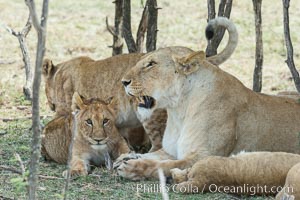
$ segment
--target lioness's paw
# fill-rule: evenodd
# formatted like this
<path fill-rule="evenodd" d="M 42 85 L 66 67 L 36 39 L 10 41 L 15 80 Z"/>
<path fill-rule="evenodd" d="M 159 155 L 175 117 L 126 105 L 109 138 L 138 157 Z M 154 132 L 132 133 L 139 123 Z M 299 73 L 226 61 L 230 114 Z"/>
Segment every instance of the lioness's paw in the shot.
<path fill-rule="evenodd" d="M 158 171 L 157 173 L 158 167 L 156 166 L 158 166 L 156 162 L 152 160 L 142 159 L 135 159 L 137 160 L 132 160 L 124 161 L 117 169 L 117 174 L 127 179 L 134 180 L 143 180 L 147 178 L 158 178 Z"/>
<path fill-rule="evenodd" d="M 141 154 L 137 154 L 133 152 L 126 154 L 121 154 L 116 160 L 113 164 L 113 168 L 116 169 L 123 163 L 130 160 L 137 159 L 141 158 Z"/>

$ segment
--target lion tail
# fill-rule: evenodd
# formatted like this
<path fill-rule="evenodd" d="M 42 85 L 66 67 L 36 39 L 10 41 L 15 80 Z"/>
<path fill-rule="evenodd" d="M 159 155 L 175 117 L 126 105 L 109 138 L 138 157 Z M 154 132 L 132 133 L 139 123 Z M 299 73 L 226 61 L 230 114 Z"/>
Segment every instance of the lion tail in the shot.
<path fill-rule="evenodd" d="M 224 17 L 217 17 L 216 19 L 210 20 L 206 28 L 206 36 L 207 40 L 211 40 L 216 34 L 217 27 L 221 26 L 222 27 L 223 27 L 228 31 L 229 35 L 229 39 L 227 44 L 224 50 L 218 54 L 207 58 L 207 60 L 213 64 L 218 65 L 222 64 L 224 62 L 231 56 L 235 49 L 237 45 L 238 41 L 238 33 L 236 28 L 233 22 L 231 22 L 228 18 Z"/>

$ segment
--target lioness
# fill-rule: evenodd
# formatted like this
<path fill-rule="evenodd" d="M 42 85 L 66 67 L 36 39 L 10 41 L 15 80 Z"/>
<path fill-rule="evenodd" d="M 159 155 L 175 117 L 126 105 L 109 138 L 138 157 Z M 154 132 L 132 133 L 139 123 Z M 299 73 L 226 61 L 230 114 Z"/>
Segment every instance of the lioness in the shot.
<path fill-rule="evenodd" d="M 71 111 L 71 102 L 73 93 L 76 91 L 86 98 L 90 98 L 95 97 L 105 99 L 113 95 L 118 102 L 117 108 L 118 112 L 116 120 L 116 124 L 121 134 L 128 139 L 129 144 L 134 147 L 134 150 L 138 150 L 147 147 L 150 139 L 152 145 L 151 152 L 161 148 L 161 140 L 165 127 L 167 116 L 165 110 L 161 109 L 154 111 L 154 114 L 151 119 L 147 118 L 143 119 L 136 115 L 136 106 L 138 103 L 134 98 L 126 96 L 121 83 L 121 79 L 125 72 L 129 70 L 144 54 L 124 54 L 96 61 L 88 57 L 78 57 L 62 63 L 54 65 L 52 61 L 48 59 L 44 59 L 43 70 L 43 74 L 45 82 L 45 90 L 49 106 L 54 111 L 56 111 L 56 116 L 65 115 Z M 147 134 L 140 131 L 140 138 L 146 139 L 140 144 L 136 145 L 136 129 L 141 130 L 142 124 Z"/>
<path fill-rule="evenodd" d="M 175 191 L 183 193 L 190 193 L 211 192 L 218 190 L 220 192 L 226 192 L 226 187 L 228 192 L 238 194 L 259 195 L 266 194 L 264 195 L 277 194 L 279 189 L 283 187 L 286 179 L 288 182 L 290 172 L 292 174 L 292 167 L 299 163 L 300 165 L 300 155 L 280 152 L 252 152 L 250 153 L 243 153 L 229 158 L 216 156 L 210 156 L 203 159 L 194 164 L 192 168 L 181 170 L 176 168 L 171 170 Z M 282 190 L 294 195 L 299 192 L 300 188 L 286 184 L 286 187 Z"/>
<path fill-rule="evenodd" d="M 190 167 L 197 161 L 211 155 L 220 156 L 227 156 L 243 151 L 278 151 L 296 153 L 300 153 L 299 139 L 300 125 L 300 104 L 290 98 L 272 96 L 256 93 L 246 87 L 237 79 L 211 63 L 210 59 L 206 57 L 204 52 L 194 52 L 184 47 L 170 47 L 157 50 L 143 57 L 133 68 L 128 71 L 122 80 L 127 94 L 138 97 L 147 95 L 148 110 L 163 108 L 167 109 L 168 117 L 167 124 L 163 139 L 163 148 L 158 151 L 141 155 L 123 155 L 114 163 L 114 167 L 118 169 L 118 174 L 129 179 L 136 180 L 153 177 L 157 177 L 157 169 L 162 168 L 166 176 L 170 176 L 170 169 L 175 168 L 184 169 Z M 217 25 L 225 26 L 228 30 L 234 30 L 234 25 L 228 19 L 219 17 L 209 22 L 207 30 L 207 36 L 212 36 Z"/>
<path fill-rule="evenodd" d="M 71 163 L 71 175 L 86 175 L 89 170 L 89 163 L 92 163 L 97 166 L 105 164 L 105 156 L 109 157 L 113 160 L 123 153 L 127 153 L 130 151 L 125 140 L 119 133 L 114 123 L 116 119 L 115 108 L 114 102 L 110 100 L 105 102 L 99 99 L 85 99 L 79 96 L 79 95 L 76 91 L 73 96 L 73 104 L 72 102 L 73 111 L 76 112 L 76 124 L 73 151 Z M 47 124 L 43 132 L 42 147 L 42 154 L 48 158 L 60 163 L 67 163 L 69 147 L 71 141 L 73 125 L 74 125 L 73 117 L 70 113 L 68 116 L 55 118 L 54 120 Z"/>

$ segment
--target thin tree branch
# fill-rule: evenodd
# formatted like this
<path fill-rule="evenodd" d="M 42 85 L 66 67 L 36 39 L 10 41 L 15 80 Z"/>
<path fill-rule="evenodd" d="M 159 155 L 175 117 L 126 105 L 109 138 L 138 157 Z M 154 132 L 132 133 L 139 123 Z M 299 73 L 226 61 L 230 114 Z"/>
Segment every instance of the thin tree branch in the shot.
<path fill-rule="evenodd" d="M 106 18 L 106 28 L 109 32 L 109 34 L 110 32 L 112 36 L 117 36 L 115 32 L 114 27 L 109 25 L 108 18 L 107 16 Z"/>
<path fill-rule="evenodd" d="M 255 67 L 253 77 L 253 90 L 256 92 L 261 92 L 262 88 L 262 75 L 263 55 L 263 50 L 262 31 L 262 23 L 261 8 L 262 0 L 252 0 L 255 17 L 256 42 L 255 61 Z"/>
<path fill-rule="evenodd" d="M 129 53 L 132 53 L 137 51 L 136 45 L 132 35 L 131 24 L 131 1 L 129 0 L 123 0 L 122 11 L 123 9 L 123 16 L 122 18 L 123 20 L 122 35 L 125 39 Z"/>
<path fill-rule="evenodd" d="M 32 122 L 33 132 L 31 150 L 31 155 L 29 169 L 29 176 L 28 180 L 29 184 L 29 199 L 34 200 L 36 199 L 36 189 L 38 184 L 38 180 L 37 176 L 39 169 L 39 162 L 41 147 L 41 133 L 40 122 L 39 101 L 39 97 L 41 77 L 42 66 L 43 58 L 45 53 L 46 33 L 46 28 L 48 13 L 48 0 L 43 0 L 42 12 L 40 25 L 36 13 L 35 4 L 34 0 L 25 0 L 26 4 L 29 8 L 32 21 L 34 27 L 37 32 L 38 38 L 36 57 L 35 70 L 33 86 L 33 90 L 32 113 Z"/>
<path fill-rule="evenodd" d="M 146 29 L 147 31 L 148 21 L 148 8 L 147 4 L 144 8 L 140 22 L 137 33 L 136 42 L 137 52 L 142 53 L 143 51 L 143 46 L 145 35 Z"/>
<path fill-rule="evenodd" d="M 14 30 L 7 26 L 6 27 L 7 31 L 13 35 L 18 39 L 22 54 L 25 67 L 25 73 L 26 81 L 24 86 L 23 87 L 23 92 L 27 100 L 32 100 L 32 91 L 33 73 L 31 67 L 31 63 L 28 48 L 26 42 L 26 37 L 31 29 L 32 25 L 30 13 L 26 24 L 22 30 L 23 31 L 18 32 L 14 31 Z"/>
<path fill-rule="evenodd" d="M 69 186 L 71 176 L 70 174 L 71 166 L 70 168 L 71 162 L 73 151 L 74 142 L 75 136 L 77 132 L 77 125 L 76 112 L 74 112 L 72 113 L 73 117 L 73 121 L 72 136 L 69 148 L 68 156 L 67 169 L 67 174 L 65 178 L 65 186 L 63 192 L 64 200 L 67 200 L 67 193 Z"/>
<path fill-rule="evenodd" d="M 157 20 L 158 12 L 157 1 L 155 0 L 147 0 L 148 12 L 149 12 L 148 19 L 147 35 L 146 44 L 146 48 L 147 52 L 150 52 L 155 50 L 156 49 L 157 33 L 158 32 L 157 25 Z"/>
<path fill-rule="evenodd" d="M 215 0 L 207 0 L 208 15 L 208 17 L 207 22 L 208 22 L 213 19 L 214 19 L 216 15 L 215 10 Z"/>
<path fill-rule="evenodd" d="M 284 18 L 283 16 L 284 29 L 284 33 L 286 46 L 287 52 L 287 60 L 285 61 L 287 64 L 289 68 L 293 78 L 297 90 L 300 94 L 300 81 L 299 74 L 295 66 L 293 56 L 293 47 L 290 35 L 289 20 L 289 13 L 288 9 L 289 9 L 290 0 L 282 0 L 283 4 L 283 12 Z"/>
<path fill-rule="evenodd" d="M 31 19 L 30 14 L 29 14 L 27 22 L 24 28 L 22 29 L 21 34 L 24 35 L 25 39 L 26 38 L 28 34 L 32 27 L 32 23 Z"/>

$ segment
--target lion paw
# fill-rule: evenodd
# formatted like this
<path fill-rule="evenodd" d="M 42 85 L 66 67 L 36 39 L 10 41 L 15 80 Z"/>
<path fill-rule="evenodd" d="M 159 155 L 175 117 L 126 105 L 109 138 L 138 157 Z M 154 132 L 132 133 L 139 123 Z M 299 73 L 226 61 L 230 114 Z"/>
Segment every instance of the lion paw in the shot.
<path fill-rule="evenodd" d="M 134 153 L 136 152 L 130 152 L 132 153 L 124 154 L 120 155 L 113 164 L 113 168 L 116 169 L 122 165 L 123 163 L 127 161 L 141 158 L 141 155 L 139 154 Z"/>
<path fill-rule="evenodd" d="M 88 171 L 86 169 L 82 168 L 73 168 L 75 169 L 71 169 L 70 172 L 70 177 L 84 176 L 88 175 Z M 68 170 L 65 170 L 62 175 L 63 175 L 66 179 L 67 175 Z"/>
<path fill-rule="evenodd" d="M 140 159 L 136 160 L 133 160 L 123 161 L 121 165 L 117 168 L 117 174 L 127 179 L 136 180 L 142 180 L 146 178 L 150 178 L 153 177 L 153 172 L 157 171 L 154 164 L 150 162 L 150 163 L 145 160 Z"/>

